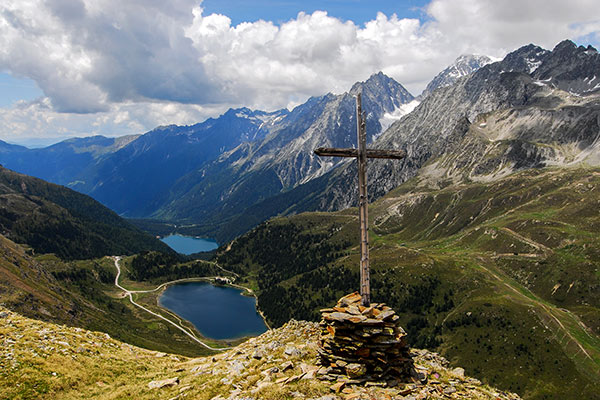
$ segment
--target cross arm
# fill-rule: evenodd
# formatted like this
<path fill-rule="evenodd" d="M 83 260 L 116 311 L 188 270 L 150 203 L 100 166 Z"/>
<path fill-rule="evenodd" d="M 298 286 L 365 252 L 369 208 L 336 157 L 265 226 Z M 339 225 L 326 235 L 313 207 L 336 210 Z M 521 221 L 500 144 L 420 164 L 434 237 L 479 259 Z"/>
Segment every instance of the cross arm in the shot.
<path fill-rule="evenodd" d="M 316 155 L 323 156 L 351 157 L 358 157 L 358 149 L 350 148 L 325 148 L 321 147 L 314 150 Z M 401 159 L 405 157 L 406 153 L 401 150 L 389 150 L 371 149 L 367 149 L 367 158 L 392 159 Z"/>

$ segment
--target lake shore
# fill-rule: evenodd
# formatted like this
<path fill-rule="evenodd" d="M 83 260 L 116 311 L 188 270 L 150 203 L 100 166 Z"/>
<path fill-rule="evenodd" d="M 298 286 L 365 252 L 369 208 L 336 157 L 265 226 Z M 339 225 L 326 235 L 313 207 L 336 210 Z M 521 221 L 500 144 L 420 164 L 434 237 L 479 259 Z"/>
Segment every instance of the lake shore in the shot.
<path fill-rule="evenodd" d="M 223 276 L 213 276 L 205 277 L 195 277 L 185 278 L 164 282 L 153 288 L 145 289 L 141 287 L 137 290 L 129 290 L 119 285 L 116 286 L 124 291 L 124 296 L 131 296 L 135 293 L 137 301 L 141 301 L 148 307 L 156 307 L 160 313 L 168 316 L 168 318 L 163 315 L 159 315 L 137 304 L 132 301 L 133 304 L 158 317 L 165 320 L 176 327 L 201 344 L 205 347 L 218 351 L 238 344 L 256 335 L 243 335 L 239 337 L 223 339 L 216 339 L 203 335 L 195 326 L 192 322 L 160 304 L 160 297 L 169 286 L 185 283 L 204 282 L 216 286 L 220 286 L 229 287 L 240 290 L 239 294 L 243 296 L 254 297 L 255 301 L 255 309 L 268 331 L 272 329 L 259 306 L 258 299 L 252 289 L 232 282 L 223 285 L 216 283 L 217 278 L 223 279 Z M 234 279 L 238 276 L 233 272 L 216 265 L 226 274 L 232 274 Z M 207 341 L 216 347 L 209 346 L 203 341 Z M 116 261 L 116 257 L 111 257 Z M 144 284 L 147 288 L 148 283 Z"/>
<path fill-rule="evenodd" d="M 171 234 L 158 238 L 164 243 L 177 252 L 181 254 L 187 255 L 204 252 L 209 252 L 218 248 L 219 246 L 215 239 L 208 238 L 204 238 L 191 236 L 187 236 L 176 233 L 171 233 Z"/>
<path fill-rule="evenodd" d="M 229 341 L 244 337 L 257 335 L 269 330 L 269 326 L 265 323 L 264 318 L 258 311 L 256 305 L 256 296 L 251 297 L 244 294 L 253 294 L 249 289 L 235 284 L 214 284 L 215 279 L 207 279 L 203 282 L 180 282 L 162 290 L 157 299 L 159 306 L 172 312 L 192 323 L 201 334 L 212 339 Z"/>

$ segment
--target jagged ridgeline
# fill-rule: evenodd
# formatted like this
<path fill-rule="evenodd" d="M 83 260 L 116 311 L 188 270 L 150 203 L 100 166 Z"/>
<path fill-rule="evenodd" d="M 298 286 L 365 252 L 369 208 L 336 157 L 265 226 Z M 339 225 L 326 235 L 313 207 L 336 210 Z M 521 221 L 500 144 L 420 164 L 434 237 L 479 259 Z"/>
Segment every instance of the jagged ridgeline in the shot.
<path fill-rule="evenodd" d="M 534 45 L 527 45 L 509 54 L 501 61 L 491 63 L 487 57 L 461 57 L 450 67 L 438 75 L 417 100 L 399 83 L 381 73 L 355 84 L 348 93 L 314 97 L 290 111 L 263 112 L 243 108 L 230 110 L 221 116 L 190 126 L 162 126 L 143 135 L 112 139 L 98 137 L 69 140 L 44 149 L 31 149 L 0 143 L 0 162 L 9 168 L 67 186 L 90 195 L 121 215 L 165 221 L 167 225 L 145 222 L 141 225 L 158 233 L 170 232 L 175 224 L 182 233 L 212 237 L 223 243 L 240 235 L 270 217 L 307 211 L 339 210 L 356 204 L 354 185 L 356 174 L 352 163 L 315 157 L 312 150 L 317 147 L 352 147 L 356 138 L 353 95 L 362 90 L 364 108 L 367 113 L 367 136 L 371 148 L 402 149 L 408 156 L 401 162 L 376 161 L 369 164 L 369 194 L 372 201 L 423 171 L 440 186 L 464 179 L 494 179 L 518 170 L 554 165 L 567 166 L 582 162 L 598 166 L 598 104 L 600 56 L 595 49 L 576 46 L 573 42 L 565 41 L 549 51 Z"/>
<path fill-rule="evenodd" d="M 140 230 L 121 218 L 115 213 L 88 196 L 81 194 L 70 189 L 0 167 L 0 228 L 5 236 L 18 243 L 28 244 L 36 253 L 54 253 L 64 259 L 85 259 L 118 254 L 132 254 L 145 250 L 159 250 L 167 253 L 172 251 L 169 247 L 154 237 Z"/>
<path fill-rule="evenodd" d="M 485 65 L 471 74 L 461 77 L 454 84 L 440 87 L 430 93 L 413 111 L 396 122 L 380 135 L 370 148 L 402 149 L 408 156 L 401 161 L 372 161 L 368 167 L 370 199 L 376 199 L 414 176 L 425 174 L 434 185 L 441 186 L 464 180 L 483 181 L 497 179 L 519 170 L 549 166 L 566 167 L 580 164 L 600 165 L 599 117 L 600 113 L 600 54 L 592 47 L 579 47 L 569 40 L 559 43 L 551 52 L 534 45 L 525 46 L 509 54 L 501 61 Z M 313 185 L 309 191 L 303 185 L 256 205 L 257 210 L 277 203 L 279 212 L 290 214 L 310 210 L 339 210 L 357 204 L 355 187 L 356 167 L 352 162 L 330 171 L 308 185 Z"/>
<path fill-rule="evenodd" d="M 185 234 L 208 234 L 221 242 L 238 237 L 218 250 L 217 263 L 239 274 L 241 284 L 255 288 L 260 307 L 274 327 L 283 325 L 291 318 L 319 320 L 318 309 L 334 305 L 341 296 L 358 289 L 357 210 L 338 211 L 356 204 L 354 164 L 320 159 L 311 153 L 317 146 L 352 147 L 355 135 L 354 94 L 362 90 L 370 147 L 402 149 L 408 154 L 402 162 L 371 161 L 368 170 L 372 204 L 370 211 L 373 301 L 386 303 L 396 311 L 410 345 L 437 350 L 470 375 L 529 399 L 597 399 L 600 392 L 600 213 L 600 73 L 600 54 L 566 40 L 550 51 L 529 44 L 494 64 L 485 58 L 457 60 L 419 99 L 420 104 L 398 83 L 380 73 L 354 86 L 349 93 L 316 97 L 290 111 L 266 112 L 238 109 L 190 127 L 163 126 L 138 137 L 76 139 L 36 151 L 0 143 L 1 163 L 28 168 L 38 159 L 37 170 L 49 179 L 86 192 L 127 216 L 158 218 L 169 223 L 143 222 L 167 233 L 173 225 L 185 224 Z M 130 309 L 114 287 L 114 271 L 109 259 L 66 263 L 51 256 L 33 257 L 19 246 L 2 237 L 2 303 L 37 317 L 102 328 L 106 323 L 120 338 L 162 350 L 172 334 L 176 351 L 193 353 L 190 343 L 153 319 Z M 54 252 L 65 259 L 134 252 L 163 245 L 135 230 L 97 203 L 59 187 L 3 170 L 1 224 L 7 236 L 32 247 L 36 253 Z M 152 252 L 124 261 L 125 279 L 157 280 L 213 272 L 217 265 L 179 265 L 177 258 Z M 145 297 L 145 306 L 156 306 L 155 297 Z M 315 210 L 287 218 L 267 218 Z M 153 240 L 136 247 L 137 239 Z"/>
<path fill-rule="evenodd" d="M 372 297 L 374 302 L 384 302 L 396 310 L 411 346 L 437 349 L 454 364 L 486 382 L 532 399 L 554 398 L 559 399 L 597 398 L 600 379 L 600 243 L 597 233 L 600 228 L 600 168 L 553 169 L 527 170 L 493 182 L 456 183 L 443 189 L 433 189 L 417 178 L 410 180 L 370 206 Z M 319 320 L 318 308 L 334 305 L 338 298 L 358 288 L 359 249 L 356 244 L 358 225 L 355 208 L 335 213 L 306 213 L 288 218 L 273 219 L 234 241 L 229 249 L 222 248 L 218 258 L 219 263 L 251 278 L 258 289 L 259 305 L 272 325 L 279 326 L 289 318 Z"/>
<path fill-rule="evenodd" d="M 324 163 L 312 153 L 317 146 L 350 147 L 355 139 L 354 129 L 356 124 L 354 95 L 362 90 L 365 108 L 369 110 L 367 118 L 367 134 L 370 142 L 404 112 L 403 106 L 413 101 L 413 96 L 399 83 L 379 72 L 363 82 L 356 83 L 349 92 L 338 95 L 328 94 L 312 98 L 290 111 L 282 110 L 272 112 L 254 111 L 246 108 L 232 109 L 220 116 L 191 126 L 162 126 L 138 137 L 127 137 L 120 140 L 97 137 L 73 139 L 42 149 L 31 149 L 0 143 L 0 162 L 9 168 L 78 190 L 93 197 L 121 215 L 132 218 L 150 218 L 163 220 L 171 224 L 167 231 L 175 224 L 186 234 L 211 236 L 222 243 L 247 231 L 279 211 L 279 203 L 250 209 L 254 205 L 306 182 L 311 182 L 337 165 L 337 159 Z M 164 233 L 160 226 L 144 223 L 156 233 Z"/>

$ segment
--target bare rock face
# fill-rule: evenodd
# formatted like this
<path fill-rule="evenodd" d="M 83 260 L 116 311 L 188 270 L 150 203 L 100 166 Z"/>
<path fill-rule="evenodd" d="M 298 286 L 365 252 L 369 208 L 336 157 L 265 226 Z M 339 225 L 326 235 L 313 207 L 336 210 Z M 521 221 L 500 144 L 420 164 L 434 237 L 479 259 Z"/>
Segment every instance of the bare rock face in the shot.
<path fill-rule="evenodd" d="M 407 380 L 413 374 L 413 365 L 405 339 L 406 333 L 398 323 L 399 318 L 392 309 L 384 304 L 373 303 L 368 308 L 361 305 L 361 297 L 359 293 L 355 292 L 340 299 L 335 307 L 321 310 L 323 319 L 320 324 L 321 334 L 319 341 L 319 362 L 325 369 L 321 379 L 334 380 L 341 376 L 346 376 L 354 383 L 379 382 L 382 386 L 397 385 L 398 379 Z"/>
<path fill-rule="evenodd" d="M 374 200 L 406 181 L 422 173 L 423 167 L 432 169 L 435 176 L 454 179 L 493 179 L 517 170 L 552 165 L 560 166 L 580 162 L 598 165 L 600 157 L 600 136 L 598 132 L 600 109 L 600 54 L 592 47 L 578 47 L 570 41 L 564 41 L 549 51 L 534 45 L 527 45 L 509 54 L 501 61 L 485 65 L 473 73 L 458 79 L 454 84 L 434 90 L 410 113 L 395 123 L 369 147 L 375 148 L 404 150 L 408 156 L 402 160 L 370 160 L 367 168 L 369 200 Z M 331 172 L 324 185 L 328 189 L 311 201 L 313 209 L 332 211 L 356 206 L 356 165 L 348 163 Z"/>
<path fill-rule="evenodd" d="M 419 97 L 424 98 L 435 90 L 442 87 L 450 86 L 456 82 L 457 80 L 474 72 L 484 66 L 493 62 L 491 58 L 484 55 L 462 55 L 455 60 L 453 64 L 449 66 L 433 78 L 426 88 Z"/>
<path fill-rule="evenodd" d="M 570 40 L 565 40 L 557 45 L 532 74 L 534 78 L 540 81 L 562 90 L 580 95 L 588 94 L 600 90 L 600 53 L 591 45 L 587 47 L 582 46 L 578 46 Z"/>

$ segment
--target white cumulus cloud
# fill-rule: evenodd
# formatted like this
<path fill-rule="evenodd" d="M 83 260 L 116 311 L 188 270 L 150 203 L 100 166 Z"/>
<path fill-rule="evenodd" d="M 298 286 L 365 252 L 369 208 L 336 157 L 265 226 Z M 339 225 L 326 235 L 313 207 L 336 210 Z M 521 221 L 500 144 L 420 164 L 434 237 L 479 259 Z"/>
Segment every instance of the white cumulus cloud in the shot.
<path fill-rule="evenodd" d="M 375 19 L 361 25 L 332 17 L 322 10 L 309 14 L 300 11 L 296 18 L 280 24 L 262 20 L 234 25 L 226 15 L 204 15 L 201 2 L 193 0 L 5 0 L 0 5 L 0 70 L 15 76 L 33 79 L 44 93 L 44 98 L 0 110 L 0 138 L 8 139 L 29 136 L 55 136 L 140 133 L 159 124 L 179 123 L 190 124 L 223 111 L 230 106 L 245 106 L 269 110 L 296 105 L 310 96 L 349 90 L 353 83 L 381 70 L 403 84 L 416 96 L 431 78 L 462 53 L 477 53 L 500 57 L 524 44 L 533 43 L 550 48 L 565 38 L 590 41 L 597 44 L 600 39 L 600 9 L 594 0 L 505 0 L 432 0 L 423 10 L 425 19 L 408 19 L 379 13 Z"/>

